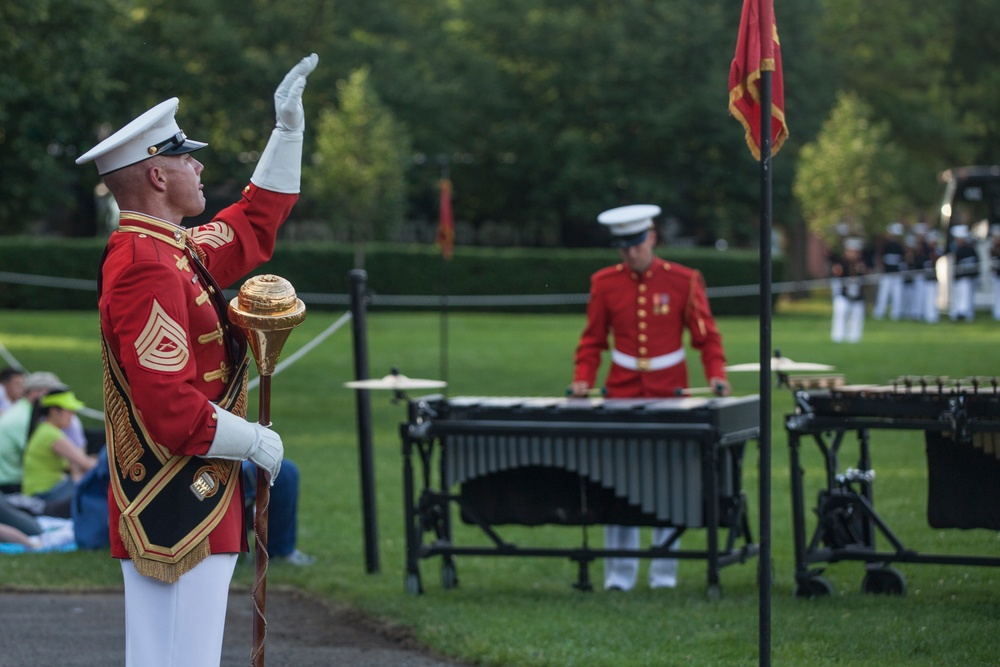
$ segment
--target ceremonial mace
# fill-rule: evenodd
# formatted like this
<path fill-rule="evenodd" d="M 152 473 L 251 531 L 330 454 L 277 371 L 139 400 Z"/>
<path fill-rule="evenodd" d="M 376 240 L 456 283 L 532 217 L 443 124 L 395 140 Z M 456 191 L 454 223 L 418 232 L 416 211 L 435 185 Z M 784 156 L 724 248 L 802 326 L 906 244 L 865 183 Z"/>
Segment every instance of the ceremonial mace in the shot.
<path fill-rule="evenodd" d="M 305 305 L 297 297 L 293 287 L 285 278 L 267 274 L 248 279 L 240 289 L 237 297 L 230 302 L 228 312 L 230 321 L 241 329 L 247 338 L 259 372 L 259 425 L 270 427 L 270 407 L 271 377 L 283 346 L 291 331 L 305 319 Z M 264 470 L 258 467 L 256 482 L 256 508 L 254 520 L 255 550 L 255 569 L 252 595 L 254 604 L 253 647 L 250 660 L 253 667 L 264 667 L 264 643 L 266 635 L 266 621 L 264 616 L 266 593 L 268 514 L 270 487 Z"/>

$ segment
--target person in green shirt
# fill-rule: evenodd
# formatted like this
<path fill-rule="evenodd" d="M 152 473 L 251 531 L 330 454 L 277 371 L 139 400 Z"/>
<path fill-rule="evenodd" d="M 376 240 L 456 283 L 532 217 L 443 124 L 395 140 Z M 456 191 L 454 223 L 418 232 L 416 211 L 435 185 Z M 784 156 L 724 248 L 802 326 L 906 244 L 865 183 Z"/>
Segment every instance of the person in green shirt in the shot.
<path fill-rule="evenodd" d="M 31 422 L 32 426 L 24 454 L 24 473 L 22 491 L 25 495 L 33 495 L 54 504 L 71 501 L 76 484 L 83 475 L 97 464 L 97 457 L 87 454 L 75 445 L 64 433 L 75 415 L 84 405 L 70 390 L 60 388 L 50 392 L 40 398 L 34 408 Z"/>
<path fill-rule="evenodd" d="M 53 372 L 39 371 L 28 375 L 24 382 L 25 394 L 0 416 L 0 493 L 20 494 L 23 478 L 23 458 L 30 428 L 33 408 L 38 399 L 55 389 L 69 390 Z"/>

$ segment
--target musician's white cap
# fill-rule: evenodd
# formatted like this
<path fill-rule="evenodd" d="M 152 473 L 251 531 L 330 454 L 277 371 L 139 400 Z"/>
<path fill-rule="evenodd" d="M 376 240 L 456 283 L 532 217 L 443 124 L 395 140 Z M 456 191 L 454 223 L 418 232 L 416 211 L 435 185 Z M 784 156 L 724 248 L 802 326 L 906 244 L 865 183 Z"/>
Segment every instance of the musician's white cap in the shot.
<path fill-rule="evenodd" d="M 854 237 L 849 237 L 844 240 L 844 248 L 847 250 L 858 251 L 858 252 L 862 251 L 864 246 L 864 242 L 862 238 Z"/>
<path fill-rule="evenodd" d="M 639 244 L 645 240 L 649 230 L 653 228 L 653 218 L 661 213 L 661 207 L 654 205 L 628 205 L 607 210 L 599 214 L 598 222 L 608 227 L 612 236 L 611 246 L 622 248 Z"/>
<path fill-rule="evenodd" d="M 905 230 L 903 224 L 899 222 L 893 222 L 888 225 L 887 230 L 888 234 L 895 236 L 902 236 Z"/>
<path fill-rule="evenodd" d="M 101 176 L 158 155 L 178 155 L 195 151 L 205 147 L 206 143 L 189 139 L 177 125 L 175 116 L 179 103 L 175 96 L 148 110 L 77 159 L 76 164 L 83 164 L 93 160 Z"/>
<path fill-rule="evenodd" d="M 963 224 L 951 226 L 951 235 L 956 239 L 967 239 L 969 236 L 969 230 L 968 226 Z"/>

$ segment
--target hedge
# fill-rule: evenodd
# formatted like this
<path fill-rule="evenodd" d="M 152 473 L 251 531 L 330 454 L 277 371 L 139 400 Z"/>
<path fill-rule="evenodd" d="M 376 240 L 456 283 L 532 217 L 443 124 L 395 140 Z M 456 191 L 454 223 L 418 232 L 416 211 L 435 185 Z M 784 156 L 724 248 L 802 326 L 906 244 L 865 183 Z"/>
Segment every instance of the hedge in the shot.
<path fill-rule="evenodd" d="M 438 249 L 428 245 L 372 244 L 364 248 L 364 262 L 369 291 L 377 295 L 417 295 L 440 296 L 444 291 L 453 296 L 586 294 L 591 273 L 618 260 L 614 251 L 606 248 L 586 249 L 485 248 L 457 247 L 453 259 L 445 264 Z M 104 239 L 73 239 L 0 236 L 0 272 L 95 281 Z M 346 244 L 280 241 L 276 257 L 253 273 L 273 273 L 287 278 L 300 294 L 311 293 L 346 295 L 349 291 L 348 274 L 355 265 L 355 247 Z M 757 252 L 741 250 L 718 251 L 702 248 L 659 248 L 660 256 L 701 270 L 709 287 L 758 284 L 759 264 Z M 16 283 L 0 276 L 0 309 L 90 309 L 96 307 L 96 291 Z M 718 315 L 758 315 L 759 297 L 712 298 L 712 309 Z M 493 310 L 582 311 L 583 304 L 551 306 L 497 307 Z M 784 264 L 777 258 L 772 272 L 776 282 L 782 279 Z M 340 309 L 344 305 L 316 304 L 310 307 Z"/>

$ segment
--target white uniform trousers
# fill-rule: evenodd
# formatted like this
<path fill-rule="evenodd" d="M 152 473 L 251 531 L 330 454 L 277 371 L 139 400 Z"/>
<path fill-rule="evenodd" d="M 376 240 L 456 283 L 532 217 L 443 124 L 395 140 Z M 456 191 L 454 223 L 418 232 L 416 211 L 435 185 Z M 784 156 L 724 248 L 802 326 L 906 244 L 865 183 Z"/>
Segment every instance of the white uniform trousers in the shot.
<path fill-rule="evenodd" d="M 138 574 L 131 560 L 121 560 L 125 588 L 126 652 L 126 667 L 220 667 L 230 582 L 238 559 L 238 554 L 217 554 L 207 557 L 172 585 Z"/>
<path fill-rule="evenodd" d="M 993 287 L 992 313 L 994 320 L 1000 320 L 1000 276 L 993 275 L 992 279 Z"/>
<path fill-rule="evenodd" d="M 924 320 L 929 323 L 937 323 L 939 320 L 938 298 L 939 284 L 936 280 L 927 280 L 925 284 L 924 293 Z"/>
<path fill-rule="evenodd" d="M 926 287 L 927 281 L 925 276 L 919 274 L 914 276 L 910 285 L 910 293 L 907 299 L 907 312 L 906 317 L 911 320 L 922 321 L 924 318 L 924 310 Z"/>
<path fill-rule="evenodd" d="M 950 320 L 955 321 L 961 318 L 972 321 L 974 317 L 974 310 L 973 301 L 976 282 L 976 278 L 963 278 L 954 279 L 949 310 Z"/>
<path fill-rule="evenodd" d="M 836 342 L 848 342 L 852 343 L 860 341 L 863 333 L 866 303 L 862 300 L 853 300 L 843 296 L 838 296 L 833 299 L 833 316 L 831 328 L 831 341 Z"/>
<path fill-rule="evenodd" d="M 875 304 L 872 315 L 879 320 L 883 319 L 887 311 L 891 320 L 895 321 L 900 319 L 903 311 L 903 294 L 904 284 L 901 273 L 884 273 L 879 280 Z"/>
<path fill-rule="evenodd" d="M 627 591 L 632 589 L 636 583 L 639 567 L 639 558 L 607 558 L 603 559 L 605 581 L 604 586 L 606 590 L 615 588 Z M 629 549 L 638 550 L 640 546 L 639 527 L 609 525 L 605 527 L 605 549 Z M 649 584 L 651 588 L 675 587 L 677 583 L 678 559 L 651 559 L 649 571 Z M 672 538 L 676 528 L 653 528 L 653 545 L 662 545 Z M 672 551 L 680 547 L 680 539 L 670 546 Z"/>

